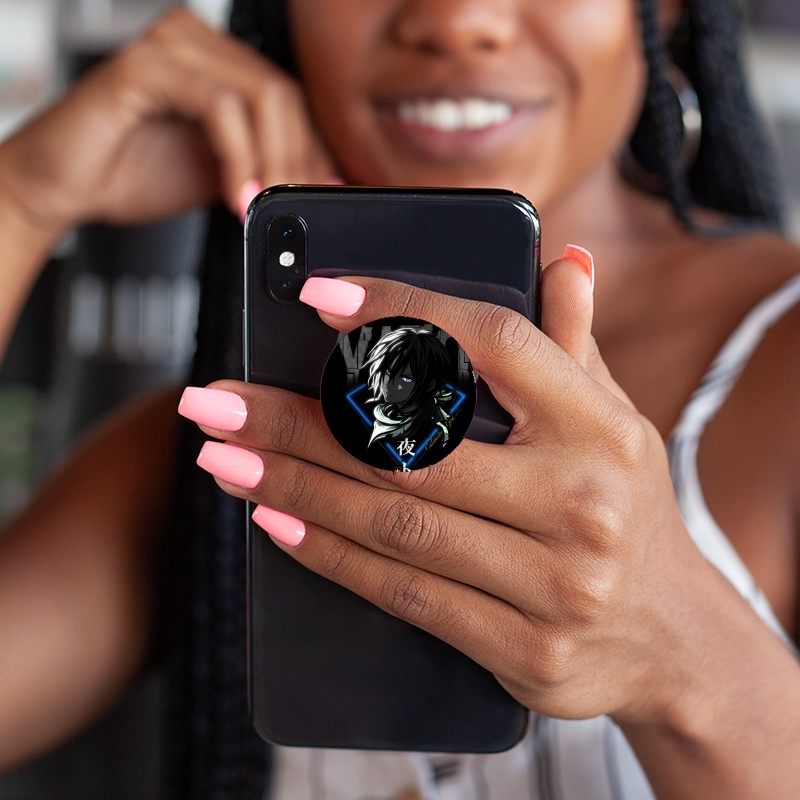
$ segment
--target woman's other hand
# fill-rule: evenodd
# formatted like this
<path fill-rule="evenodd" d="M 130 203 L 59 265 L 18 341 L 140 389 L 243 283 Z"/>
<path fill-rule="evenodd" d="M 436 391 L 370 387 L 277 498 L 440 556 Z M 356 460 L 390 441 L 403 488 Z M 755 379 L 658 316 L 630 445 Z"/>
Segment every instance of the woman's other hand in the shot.
<path fill-rule="evenodd" d="M 60 231 L 87 220 L 133 223 L 164 217 L 220 198 L 239 215 L 258 189 L 281 182 L 325 182 L 335 174 L 311 124 L 299 84 L 242 42 L 214 31 L 183 9 L 175 9 L 162 18 L 140 39 L 87 75 L 59 102 L 0 147 L 0 184 L 24 217 L 47 229 Z"/>

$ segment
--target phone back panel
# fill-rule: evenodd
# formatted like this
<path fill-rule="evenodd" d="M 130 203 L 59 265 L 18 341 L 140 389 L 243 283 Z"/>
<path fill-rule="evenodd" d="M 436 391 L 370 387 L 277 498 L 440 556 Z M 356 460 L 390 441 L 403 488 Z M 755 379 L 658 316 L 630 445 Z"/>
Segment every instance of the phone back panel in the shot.
<path fill-rule="evenodd" d="M 425 632 L 387 614 L 347 590 L 303 568 L 272 544 L 267 535 L 248 520 L 250 697 L 253 720 L 263 738 L 286 745 L 450 752 L 494 752 L 513 746 L 525 732 L 528 712 L 504 691 L 490 673 L 458 651 Z M 322 323 L 314 310 L 298 302 L 275 302 L 265 277 L 267 228 L 275 217 L 292 213 L 305 222 L 308 274 L 356 274 L 389 277 L 455 295 L 507 305 L 535 319 L 538 313 L 539 227 L 534 209 L 517 194 L 485 191 L 356 189 L 339 187 L 279 187 L 262 194 L 247 216 L 246 233 L 245 364 L 247 379 L 318 397 L 323 366 L 339 335 Z M 479 392 L 473 438 L 501 441 L 512 421 L 485 390 Z"/>

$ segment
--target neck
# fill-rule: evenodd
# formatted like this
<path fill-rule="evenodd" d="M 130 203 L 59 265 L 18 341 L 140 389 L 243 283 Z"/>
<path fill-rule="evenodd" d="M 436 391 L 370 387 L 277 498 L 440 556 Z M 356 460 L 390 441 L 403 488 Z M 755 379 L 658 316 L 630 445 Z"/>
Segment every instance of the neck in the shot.
<path fill-rule="evenodd" d="M 613 161 L 609 159 L 583 180 L 540 210 L 542 218 L 545 264 L 558 257 L 565 243 L 575 243 L 608 255 L 625 252 L 632 244 L 654 241 L 679 234 L 684 230 L 673 218 L 669 205 L 664 201 L 633 188 L 621 178 Z"/>
<path fill-rule="evenodd" d="M 631 297 L 639 286 L 644 290 L 669 261 L 675 247 L 683 246 L 691 236 L 675 219 L 667 202 L 634 189 L 620 177 L 613 160 L 609 159 L 590 175 L 552 203 L 540 210 L 542 222 L 542 256 L 544 266 L 559 257 L 565 244 L 572 243 L 586 247 L 593 254 L 597 276 L 595 303 L 597 309 L 613 308 L 622 296 Z"/>

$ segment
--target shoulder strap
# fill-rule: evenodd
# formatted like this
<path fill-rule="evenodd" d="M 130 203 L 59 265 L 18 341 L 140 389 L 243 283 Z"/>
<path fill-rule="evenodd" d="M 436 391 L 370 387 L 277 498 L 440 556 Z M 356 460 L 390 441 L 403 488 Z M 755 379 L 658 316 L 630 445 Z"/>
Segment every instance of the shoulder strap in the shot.
<path fill-rule="evenodd" d="M 684 410 L 667 443 L 671 474 L 679 506 L 689 533 L 704 556 L 719 569 L 768 625 L 789 644 L 789 639 L 778 622 L 768 602 L 739 556 L 712 516 L 706 504 L 698 474 L 697 457 L 700 438 L 706 426 L 726 400 L 750 358 L 767 332 L 783 315 L 800 301 L 800 276 L 796 276 L 757 304 L 738 326 L 720 351 Z"/>
<path fill-rule="evenodd" d="M 800 301 L 800 275 L 796 275 L 758 303 L 745 317 L 728 339 L 712 363 L 698 388 L 693 394 L 671 435 L 674 440 L 692 435 L 699 438 L 708 423 L 726 400 L 742 371 L 767 332 L 784 314 Z"/>

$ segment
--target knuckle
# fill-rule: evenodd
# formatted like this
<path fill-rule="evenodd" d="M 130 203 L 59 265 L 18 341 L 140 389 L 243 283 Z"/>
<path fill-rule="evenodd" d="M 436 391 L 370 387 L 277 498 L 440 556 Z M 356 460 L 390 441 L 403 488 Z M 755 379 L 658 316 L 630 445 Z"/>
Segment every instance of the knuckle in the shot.
<path fill-rule="evenodd" d="M 376 513 L 374 523 L 374 533 L 377 540 L 386 550 L 408 556 L 421 556 L 430 553 L 436 541 L 439 527 L 437 517 L 431 511 L 426 503 L 413 496 L 404 494 L 397 497 L 391 497 Z"/>
<path fill-rule="evenodd" d="M 209 88 L 207 95 L 211 113 L 221 117 L 238 114 L 242 114 L 245 110 L 243 101 L 232 89 L 221 87 Z"/>
<path fill-rule="evenodd" d="M 420 627 L 425 627 L 437 624 L 441 617 L 441 610 L 434 591 L 429 583 L 420 572 L 409 570 L 393 581 L 386 587 L 384 606 L 389 613 Z"/>
<path fill-rule="evenodd" d="M 624 501 L 605 478 L 590 477 L 584 479 L 580 485 L 574 486 L 561 504 L 567 530 L 594 552 L 607 556 L 613 555 L 625 539 L 627 526 L 627 516 L 624 509 Z"/>
<path fill-rule="evenodd" d="M 302 443 L 305 427 L 303 417 L 299 409 L 295 404 L 287 402 L 280 404 L 273 418 L 272 423 L 271 437 L 275 447 L 283 452 L 292 452 Z"/>
<path fill-rule="evenodd" d="M 542 688 L 551 692 L 560 688 L 569 680 L 576 657 L 576 648 L 573 639 L 561 631 L 553 630 L 539 637 L 537 649 L 531 660 L 530 668 L 534 681 Z"/>
<path fill-rule="evenodd" d="M 537 347 L 538 337 L 534 336 L 534 326 L 521 315 L 503 306 L 495 306 L 479 323 L 478 339 L 487 343 L 489 357 L 496 361 L 512 359 L 533 347 Z"/>
<path fill-rule="evenodd" d="M 392 306 L 399 309 L 399 316 L 403 316 L 417 318 L 424 317 L 422 297 L 421 291 L 415 287 L 404 283 L 395 283 L 389 288 L 387 288 L 388 293 L 387 300 L 391 302 Z"/>
<path fill-rule="evenodd" d="M 297 512 L 301 513 L 309 507 L 314 495 L 315 487 L 315 482 L 312 475 L 312 466 L 304 462 L 298 462 L 292 472 L 291 479 L 287 484 L 285 491 L 285 500 L 288 506 Z"/>
<path fill-rule="evenodd" d="M 148 107 L 153 90 L 150 88 L 159 69 L 162 55 L 158 46 L 149 40 L 144 39 L 123 49 L 100 70 L 107 69 L 113 91 L 113 97 L 118 107 L 135 115 Z"/>
<path fill-rule="evenodd" d="M 607 432 L 607 445 L 618 467 L 628 473 L 638 473 L 646 462 L 649 450 L 649 438 L 647 429 L 641 418 L 620 403 L 611 406 L 606 413 L 607 418 L 603 426 Z"/>
<path fill-rule="evenodd" d="M 561 593 L 569 618 L 575 623 L 583 625 L 595 623 L 605 615 L 611 607 L 618 588 L 617 570 L 608 562 L 592 559 L 591 563 L 582 568 L 571 568 L 569 577 L 565 580 Z"/>
<path fill-rule="evenodd" d="M 397 487 L 401 487 L 402 491 L 429 497 L 436 497 L 455 485 L 461 485 L 466 482 L 467 476 L 462 469 L 458 469 L 458 451 L 462 445 L 455 452 L 430 467 L 419 470 L 414 470 L 409 473 L 392 473 L 391 482 Z M 436 524 L 436 520 L 431 520 Z"/>
<path fill-rule="evenodd" d="M 335 582 L 342 582 L 346 577 L 349 568 L 352 545 L 345 539 L 341 537 L 332 537 L 331 541 L 327 543 L 320 556 L 320 560 L 315 568 L 322 576 Z"/>

